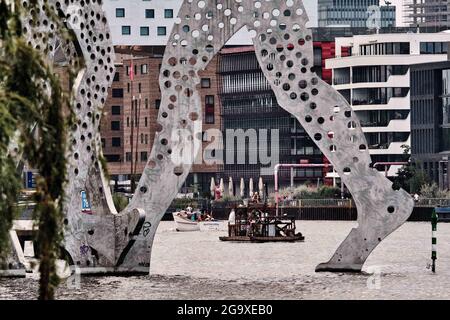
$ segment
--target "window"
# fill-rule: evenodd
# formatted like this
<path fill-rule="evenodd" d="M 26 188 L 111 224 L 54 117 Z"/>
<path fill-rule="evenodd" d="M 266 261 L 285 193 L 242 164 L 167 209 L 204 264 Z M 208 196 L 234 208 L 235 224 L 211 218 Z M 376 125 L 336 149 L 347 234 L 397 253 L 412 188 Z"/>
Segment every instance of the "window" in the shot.
<path fill-rule="evenodd" d="M 210 78 L 202 78 L 201 81 L 201 88 L 210 88 L 211 86 L 211 82 Z"/>
<path fill-rule="evenodd" d="M 123 98 L 123 89 L 119 89 L 115 88 L 117 89 L 112 89 L 112 97 L 115 98 Z"/>
<path fill-rule="evenodd" d="M 160 107 L 161 101 L 162 100 L 158 99 L 156 100 L 155 101 L 155 109 L 159 109 Z"/>
<path fill-rule="evenodd" d="M 114 131 L 120 131 L 120 121 L 111 121 L 111 130 Z"/>
<path fill-rule="evenodd" d="M 157 35 L 160 36 L 165 36 L 166 34 L 166 27 L 160 27 L 162 26 L 158 27 L 157 28 Z"/>
<path fill-rule="evenodd" d="M 141 152 L 140 154 L 141 162 L 146 162 L 148 158 L 148 153 L 146 152 Z"/>
<path fill-rule="evenodd" d="M 125 17 L 125 9 L 123 8 L 116 8 L 116 17 L 121 18 Z"/>
<path fill-rule="evenodd" d="M 121 138 L 119 137 L 113 137 L 112 140 L 112 147 L 121 147 Z"/>
<path fill-rule="evenodd" d="M 121 113 L 121 106 L 112 106 L 111 109 L 111 114 L 114 115 L 120 115 Z"/>
<path fill-rule="evenodd" d="M 127 152 L 126 155 L 126 162 L 131 162 L 132 159 L 131 152 Z"/>
<path fill-rule="evenodd" d="M 148 144 L 148 134 L 145 134 L 145 144 Z"/>
<path fill-rule="evenodd" d="M 106 146 L 106 139 L 102 138 L 101 140 L 102 148 L 105 148 Z"/>
<path fill-rule="evenodd" d="M 448 50 L 448 44 L 443 42 L 421 42 L 420 45 L 420 53 L 423 54 L 446 54 Z"/>
<path fill-rule="evenodd" d="M 164 13 L 164 17 L 167 18 L 173 18 L 173 9 L 165 9 Z"/>
<path fill-rule="evenodd" d="M 149 105 L 149 99 L 147 98 L 145 98 L 145 109 L 148 109 Z"/>
<path fill-rule="evenodd" d="M 148 65 L 146 64 L 142 64 L 141 67 L 141 74 L 147 74 L 148 72 Z"/>
<path fill-rule="evenodd" d="M 131 33 L 131 26 L 122 26 L 122 35 L 130 35 Z"/>
<path fill-rule="evenodd" d="M 146 116 L 144 119 L 144 123 L 145 127 L 148 127 L 148 119 Z"/>
<path fill-rule="evenodd" d="M 140 35 L 143 36 L 149 36 L 149 27 L 140 27 Z"/>
<path fill-rule="evenodd" d="M 209 95 L 205 96 L 205 123 L 208 124 L 213 124 L 215 120 L 214 113 L 214 95 Z"/>
<path fill-rule="evenodd" d="M 151 19 L 155 18 L 155 13 L 154 9 L 146 9 L 145 11 L 145 15 L 147 19 Z"/>
<path fill-rule="evenodd" d="M 120 73 L 118 72 L 116 72 L 114 76 L 114 77 L 113 81 L 116 82 L 120 81 Z"/>
<path fill-rule="evenodd" d="M 118 162 L 122 161 L 120 159 L 120 155 L 114 154 L 112 155 L 106 155 L 104 156 L 107 162 Z"/>

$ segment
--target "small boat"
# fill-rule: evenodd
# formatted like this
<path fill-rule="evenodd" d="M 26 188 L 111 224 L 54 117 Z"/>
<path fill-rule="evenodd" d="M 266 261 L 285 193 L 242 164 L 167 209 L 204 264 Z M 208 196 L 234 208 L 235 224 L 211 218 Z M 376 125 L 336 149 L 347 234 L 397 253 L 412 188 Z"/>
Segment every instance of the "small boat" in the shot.
<path fill-rule="evenodd" d="M 193 212 L 182 210 L 180 211 L 172 213 L 175 223 L 176 227 L 176 231 L 182 232 L 191 231 L 216 231 L 220 230 L 221 224 L 220 222 L 213 219 L 201 221 L 197 219 L 201 216 L 201 212 Z"/>
<path fill-rule="evenodd" d="M 222 241 L 247 242 L 255 242 L 259 243 L 264 242 L 289 242 L 304 241 L 305 237 L 300 232 L 296 233 L 295 217 L 289 217 L 285 215 L 281 216 L 272 215 L 267 212 L 265 206 L 252 205 L 247 207 L 239 207 L 230 213 L 230 217 L 228 223 L 228 236 L 218 238 Z"/>
<path fill-rule="evenodd" d="M 176 227 L 176 231 L 182 232 L 189 231 L 200 231 L 200 227 L 197 221 L 196 220 L 192 220 L 187 217 L 188 213 L 185 211 L 181 211 L 177 212 L 173 212 L 172 214 L 175 222 Z"/>

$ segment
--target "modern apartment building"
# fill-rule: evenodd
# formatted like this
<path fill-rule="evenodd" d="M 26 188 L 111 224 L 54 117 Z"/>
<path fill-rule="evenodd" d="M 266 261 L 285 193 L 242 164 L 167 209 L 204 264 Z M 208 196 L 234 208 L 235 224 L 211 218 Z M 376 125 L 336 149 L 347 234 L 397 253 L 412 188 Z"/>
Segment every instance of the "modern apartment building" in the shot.
<path fill-rule="evenodd" d="M 411 147 L 412 159 L 418 167 L 425 171 L 428 176 L 442 189 L 450 189 L 450 115 L 450 61 L 445 62 L 425 63 L 411 66 Z"/>
<path fill-rule="evenodd" d="M 182 3 L 182 0 L 104 0 L 104 6 L 111 30 L 114 45 L 123 46 L 165 46 Z M 229 43 L 235 45 L 247 44 L 251 42 L 251 38 L 246 29 L 242 29 L 231 39 Z"/>
<path fill-rule="evenodd" d="M 419 26 L 434 27 L 438 29 L 448 29 L 450 26 L 450 4 L 448 0 L 404 0 L 403 4 L 404 6 L 403 8 L 406 22 L 412 26 Z"/>
<path fill-rule="evenodd" d="M 411 117 L 410 112 L 412 103 L 410 86 L 411 82 L 411 66 L 420 63 L 447 61 L 449 33 L 431 33 L 427 34 L 409 33 L 406 34 L 378 34 L 336 39 L 336 58 L 327 60 L 326 67 L 333 69 L 333 85 L 348 101 L 359 117 L 368 142 L 373 162 L 394 162 L 404 160 L 405 145 L 411 146 Z M 399 167 L 394 165 L 389 168 L 388 172 L 391 177 L 397 173 Z M 350 52 L 350 56 L 344 56 L 343 52 Z"/>
<path fill-rule="evenodd" d="M 368 20 L 377 18 L 380 28 L 392 27 L 396 27 L 396 7 L 391 5 L 388 1 L 384 1 L 384 5 L 380 5 L 380 0 L 318 0 L 318 27 L 343 26 L 362 28 L 366 28 Z M 373 6 L 378 8 L 374 13 Z"/>

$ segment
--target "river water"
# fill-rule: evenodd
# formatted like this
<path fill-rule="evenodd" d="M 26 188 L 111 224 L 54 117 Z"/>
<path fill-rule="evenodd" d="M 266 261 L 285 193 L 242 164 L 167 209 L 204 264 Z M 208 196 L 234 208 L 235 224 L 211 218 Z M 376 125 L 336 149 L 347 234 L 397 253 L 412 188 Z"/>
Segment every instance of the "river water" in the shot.
<path fill-rule="evenodd" d="M 173 230 L 173 221 L 161 222 L 155 241 L 150 276 L 116 277 L 94 277 L 82 276 L 78 286 L 63 282 L 58 289 L 57 299 L 450 299 L 450 224 L 438 224 L 438 250 L 437 271 L 434 275 L 427 267 L 431 256 L 431 227 L 430 223 L 408 222 L 379 245 L 368 259 L 361 274 L 333 273 L 314 273 L 316 264 L 327 261 L 352 227 L 356 226 L 356 222 L 318 221 L 297 221 L 297 227 L 306 237 L 305 242 L 293 243 L 242 243 L 220 242 L 218 237 L 226 234 L 225 229 L 221 231 L 179 233 Z M 37 281 L 30 279 L 0 279 L 0 299 L 35 299 L 37 291 Z"/>

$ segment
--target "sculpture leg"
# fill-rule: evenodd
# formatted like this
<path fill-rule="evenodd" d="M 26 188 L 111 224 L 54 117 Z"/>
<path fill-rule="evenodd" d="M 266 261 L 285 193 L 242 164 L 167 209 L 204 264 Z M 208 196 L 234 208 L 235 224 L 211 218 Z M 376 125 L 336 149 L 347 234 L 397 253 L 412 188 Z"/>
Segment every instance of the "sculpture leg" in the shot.
<path fill-rule="evenodd" d="M 104 267 L 106 271 L 117 271 L 120 267 L 120 262 L 126 254 L 129 246 L 133 244 L 137 233 L 136 229 L 142 227 L 142 209 L 132 209 L 117 215 L 112 199 L 108 182 L 103 173 L 101 161 L 101 141 L 99 129 L 102 110 L 107 98 L 109 87 L 113 80 L 115 70 L 114 65 L 114 51 L 108 24 L 101 4 L 97 2 L 88 4 L 84 2 L 65 3 L 57 0 L 39 0 L 39 8 L 46 8 L 56 16 L 64 15 L 67 28 L 72 30 L 75 36 L 74 43 L 66 40 L 43 9 L 37 17 L 32 16 L 25 8 L 22 13 L 29 15 L 22 17 L 26 37 L 31 45 L 37 49 L 47 53 L 49 63 L 52 63 L 56 51 L 64 56 L 67 63 L 75 67 L 79 58 L 84 61 L 83 68 L 79 70 L 73 86 L 74 97 L 71 105 L 75 119 L 69 138 L 67 154 L 67 183 L 65 189 L 65 233 L 64 246 L 72 261 L 80 268 Z M 137 265 L 128 267 L 125 271 L 136 271 L 149 270 Z M 90 205 L 89 210 L 83 210 L 82 191 Z M 29 1 L 23 0 L 22 5 L 28 9 Z M 75 49 L 76 42 L 78 50 Z"/>
<path fill-rule="evenodd" d="M 273 8 L 274 2 L 262 2 L 261 13 L 262 18 L 253 24 L 257 34 L 254 43 L 257 57 L 262 69 L 274 92 L 280 105 L 296 117 L 324 154 L 331 162 L 339 175 L 352 194 L 358 210 L 358 227 L 353 229 L 337 250 L 329 262 L 318 265 L 317 271 L 331 270 L 360 271 L 365 261 L 374 248 L 386 237 L 406 221 L 412 211 L 413 201 L 404 190 L 392 190 L 392 183 L 376 170 L 370 167 L 371 161 L 367 144 L 358 119 L 345 99 L 330 86 L 317 77 L 313 70 L 313 48 L 311 32 L 304 26 L 308 19 L 301 1 L 277 1 L 277 9 Z"/>
<path fill-rule="evenodd" d="M 183 184 L 195 160 L 201 151 L 202 137 L 202 103 L 197 87 L 200 82 L 199 71 L 204 70 L 211 60 L 229 39 L 235 33 L 244 25 L 245 18 L 239 14 L 240 6 L 236 3 L 229 7 L 214 0 L 189 2 L 185 1 L 182 6 L 166 47 L 160 73 L 161 105 L 158 120 L 159 129 L 156 133 L 152 151 L 134 196 L 128 208 L 145 208 L 146 214 L 145 222 L 148 228 L 146 233 L 139 237 L 135 245 L 131 250 L 123 265 L 134 264 L 136 259 L 143 259 L 148 261 L 157 227 L 164 214 Z"/>

